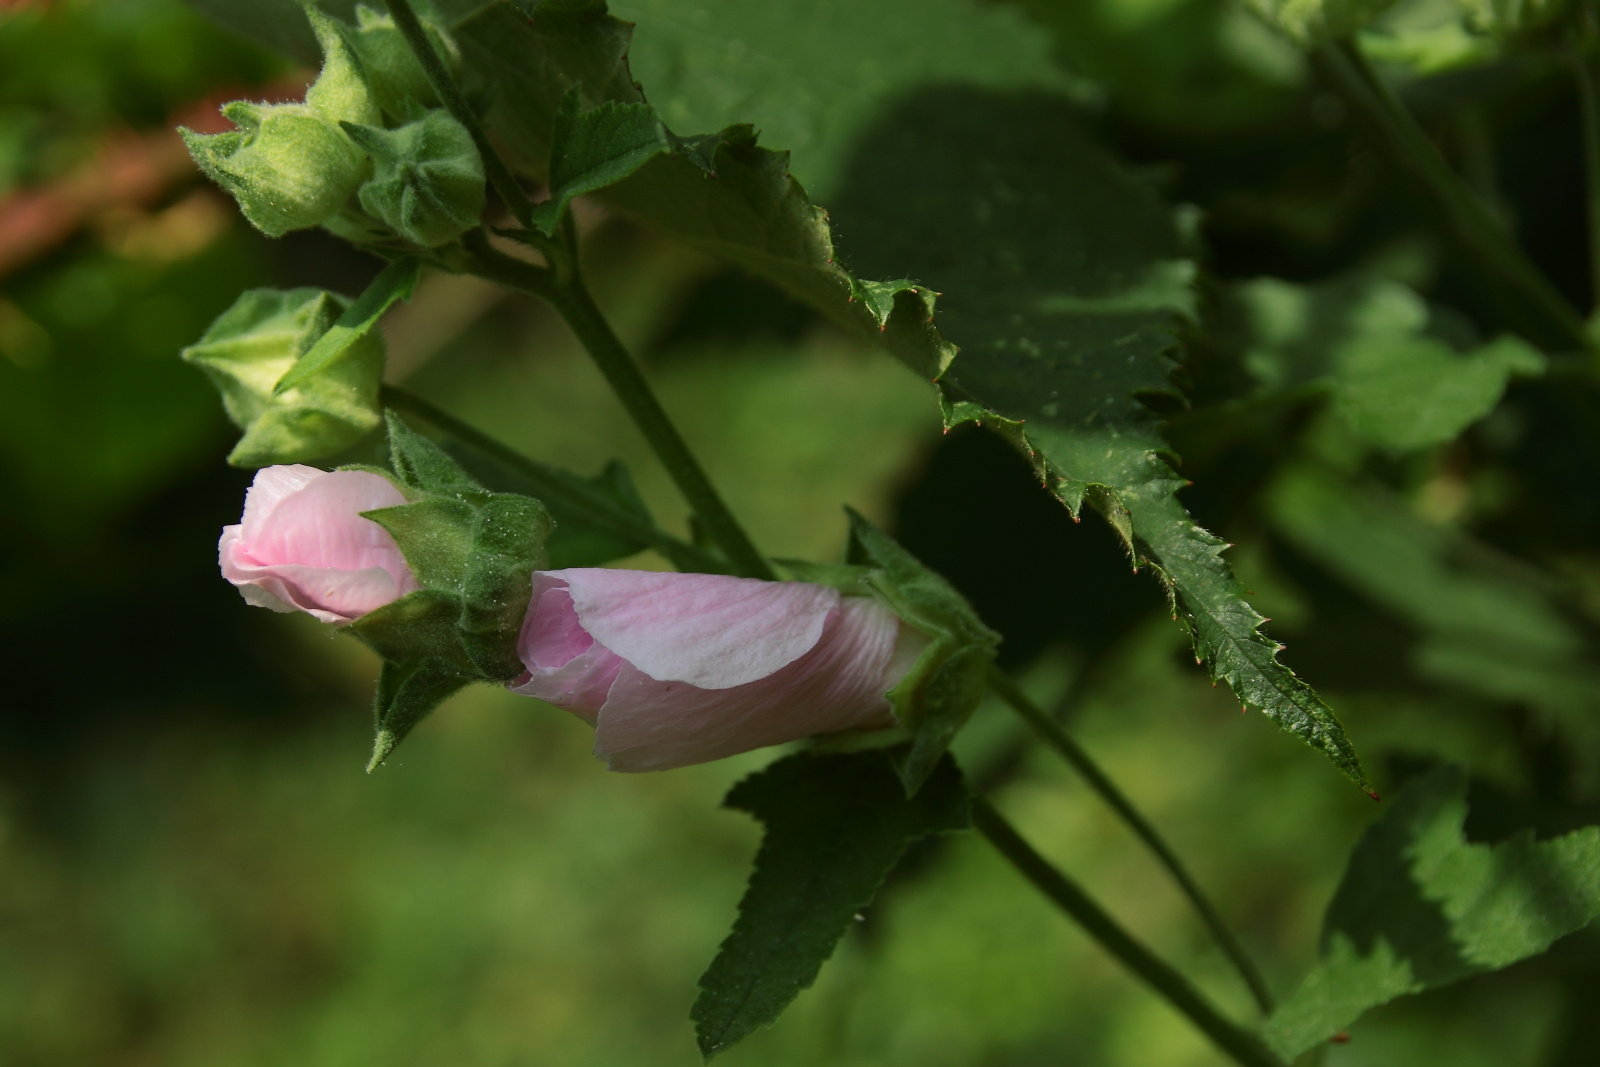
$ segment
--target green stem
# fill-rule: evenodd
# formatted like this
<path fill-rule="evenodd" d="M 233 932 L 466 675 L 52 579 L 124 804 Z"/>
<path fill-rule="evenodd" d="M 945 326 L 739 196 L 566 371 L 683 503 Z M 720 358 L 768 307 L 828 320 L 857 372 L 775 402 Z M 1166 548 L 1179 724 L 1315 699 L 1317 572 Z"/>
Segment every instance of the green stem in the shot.
<path fill-rule="evenodd" d="M 665 467 L 712 541 L 723 551 L 736 574 L 775 581 L 776 574 L 731 513 L 664 410 L 634 360 L 604 318 L 574 270 L 562 276 L 494 251 L 484 242 L 477 247 L 476 273 L 508 287 L 536 295 L 548 301 L 568 323 Z"/>
<path fill-rule="evenodd" d="M 1107 951 L 1186 1016 L 1222 1050 L 1244 1067 L 1284 1067 L 1283 1062 L 1264 1046 L 1258 1038 L 1223 1016 L 1188 980 L 1132 936 L 1086 894 L 1084 890 L 1038 853 L 983 797 L 972 797 L 972 825 L 1030 882 L 1057 905 Z"/>
<path fill-rule="evenodd" d="M 726 563 L 697 547 L 676 537 L 623 508 L 592 489 L 584 480 L 569 472 L 531 459 L 416 395 L 398 387 L 384 385 L 381 394 L 381 403 L 395 411 L 419 417 L 468 447 L 522 476 L 542 499 L 615 536 L 644 544 L 660 553 L 680 570 L 714 573 L 726 572 Z"/>
<path fill-rule="evenodd" d="M 1232 963 L 1249 989 L 1263 1013 L 1270 1014 L 1274 1006 L 1272 995 L 1259 971 L 1231 930 L 1172 849 L 1113 781 L 1050 715 L 1033 703 L 1014 681 L 997 668 L 990 666 L 988 684 L 1020 717 L 1069 763 L 1141 839 L 1167 870 L 1198 913 L 1215 941 Z"/>
<path fill-rule="evenodd" d="M 1585 351 L 1590 346 L 1581 318 L 1494 218 L 1493 214 L 1452 169 L 1386 83 L 1373 71 L 1355 44 L 1347 40 L 1324 46 L 1312 55 L 1325 78 L 1335 86 L 1342 97 L 1376 127 L 1392 160 L 1419 180 L 1439 208 L 1457 239 L 1494 278 L 1497 285 L 1514 298 L 1520 324 L 1545 342 Z"/>
<path fill-rule="evenodd" d="M 384 0 L 397 27 L 421 65 L 433 89 L 450 114 L 468 130 L 482 158 L 486 176 L 514 217 L 525 227 L 531 227 L 532 204 L 510 169 L 492 145 L 482 124 L 460 90 L 442 58 L 437 52 L 408 0 Z"/>

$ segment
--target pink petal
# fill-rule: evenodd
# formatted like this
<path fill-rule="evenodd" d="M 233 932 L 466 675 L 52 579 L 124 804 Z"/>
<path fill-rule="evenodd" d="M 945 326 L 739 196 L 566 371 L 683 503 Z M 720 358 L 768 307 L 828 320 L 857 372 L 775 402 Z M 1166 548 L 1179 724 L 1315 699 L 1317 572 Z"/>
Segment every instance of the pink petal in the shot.
<path fill-rule="evenodd" d="M 391 602 L 419 587 L 413 580 L 403 584 L 380 566 L 353 571 L 285 564 L 263 567 L 235 560 L 223 567 L 224 576 L 239 587 L 247 602 L 280 610 L 302 610 L 327 623 L 345 623 Z M 286 608 L 275 607 L 272 600 L 282 603 Z"/>
<path fill-rule="evenodd" d="M 888 673 L 900 626 L 894 615 L 871 598 L 847 597 L 828 615 L 822 637 L 808 653 L 769 676 L 733 688 L 703 689 L 677 681 L 659 680 L 631 667 L 622 668 L 598 717 L 595 754 L 617 771 L 651 771 L 693 764 L 821 733 L 889 727 L 895 722 L 884 694 L 897 679 Z"/>
<path fill-rule="evenodd" d="M 257 530 L 281 501 L 327 473 L 315 467 L 298 465 L 276 465 L 260 469 L 247 491 L 241 525 L 252 533 Z"/>
<path fill-rule="evenodd" d="M 841 597 L 835 589 L 802 582 L 773 582 L 718 575 L 584 568 L 546 572 L 566 582 L 578 617 L 587 632 L 651 680 L 687 683 L 700 689 L 719 690 L 744 685 L 766 677 L 796 661 L 817 645 L 830 613 L 838 608 Z"/>
<path fill-rule="evenodd" d="M 392 537 L 375 522 L 361 517 L 360 512 L 405 504 L 405 498 L 398 488 L 381 475 L 365 471 L 334 471 L 307 482 L 298 490 L 281 497 L 257 524 L 244 523 L 239 550 L 258 565 L 289 564 L 354 571 L 378 566 L 398 579 L 410 571 Z"/>
<path fill-rule="evenodd" d="M 535 574 L 532 607 L 525 617 L 519 644 L 519 655 L 528 671 L 527 676 L 510 687 L 512 691 L 570 709 L 593 724 L 597 709 L 602 705 L 615 678 L 626 665 L 624 660 L 596 641 L 581 627 L 566 583 L 546 572 Z"/>

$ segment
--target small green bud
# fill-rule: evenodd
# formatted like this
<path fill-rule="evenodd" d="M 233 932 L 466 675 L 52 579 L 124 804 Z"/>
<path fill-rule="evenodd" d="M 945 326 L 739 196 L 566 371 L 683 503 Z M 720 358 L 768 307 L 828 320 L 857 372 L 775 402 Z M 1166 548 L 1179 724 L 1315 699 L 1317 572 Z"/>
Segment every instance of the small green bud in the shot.
<path fill-rule="evenodd" d="M 429 249 L 447 243 L 478 224 L 485 205 L 485 178 L 481 158 L 467 129 L 444 110 L 433 110 L 420 119 L 392 131 L 346 123 L 344 129 L 351 139 L 372 155 L 374 175 L 359 188 L 359 200 L 364 210 L 410 241 Z"/>
<path fill-rule="evenodd" d="M 350 345 L 337 359 L 305 383 L 274 397 L 274 386 L 334 323 L 349 301 L 321 290 L 304 288 L 285 291 L 264 289 L 247 291 L 211 325 L 199 342 L 183 350 L 184 361 L 200 366 L 220 392 L 228 417 L 245 432 L 227 462 L 245 468 L 318 459 L 354 442 L 382 422 L 378 398 L 385 353 L 380 334 L 372 330 Z"/>
<path fill-rule="evenodd" d="M 364 154 L 338 128 L 339 121 L 376 122 L 380 119 L 360 59 L 331 20 L 309 6 L 305 11 L 324 50 L 324 67 L 301 104 L 266 105 L 235 100 L 221 110 L 239 129 L 210 136 L 179 128 L 199 169 L 234 195 L 248 221 L 272 237 L 318 225 L 341 210 L 369 171 Z"/>
<path fill-rule="evenodd" d="M 269 236 L 278 237 L 289 231 L 314 227 L 341 209 L 369 170 L 364 154 L 336 127 L 306 105 L 262 105 L 234 101 L 223 108 L 223 112 L 240 130 L 206 136 L 181 127 L 180 132 L 199 169 L 233 195 L 246 219 Z"/>
<path fill-rule="evenodd" d="M 420 63 L 390 16 L 360 4 L 356 9 L 357 24 L 350 36 L 365 67 L 375 99 L 383 112 L 392 122 L 402 122 L 413 117 L 413 108 L 436 108 L 441 104 Z M 425 19 L 421 22 L 437 53 L 453 69 L 459 65 L 459 50 L 440 27 Z"/>

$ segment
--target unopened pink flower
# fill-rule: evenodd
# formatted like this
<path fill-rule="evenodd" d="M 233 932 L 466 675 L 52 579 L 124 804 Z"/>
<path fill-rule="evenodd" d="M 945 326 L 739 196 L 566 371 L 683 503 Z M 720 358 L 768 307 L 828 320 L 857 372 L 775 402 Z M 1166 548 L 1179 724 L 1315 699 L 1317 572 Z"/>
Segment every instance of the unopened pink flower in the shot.
<path fill-rule="evenodd" d="M 404 504 L 407 500 L 395 485 L 381 475 L 364 471 L 323 471 L 306 465 L 281 465 L 261 468 L 248 491 L 240 524 L 225 527 L 218 545 L 220 569 L 251 604 L 284 612 L 302 610 L 327 623 L 346 623 L 419 588 L 394 539 L 380 525 L 361 516 L 361 512 Z"/>
<path fill-rule="evenodd" d="M 896 722 L 885 696 L 924 642 L 910 630 L 902 640 L 900 620 L 871 597 L 843 596 L 831 587 L 799 582 L 772 582 L 716 575 L 582 568 L 535 573 L 531 605 L 522 629 L 518 652 L 528 672 L 510 688 L 570 710 L 596 726 L 595 754 L 616 771 L 664 770 L 819 734 L 890 727 Z"/>

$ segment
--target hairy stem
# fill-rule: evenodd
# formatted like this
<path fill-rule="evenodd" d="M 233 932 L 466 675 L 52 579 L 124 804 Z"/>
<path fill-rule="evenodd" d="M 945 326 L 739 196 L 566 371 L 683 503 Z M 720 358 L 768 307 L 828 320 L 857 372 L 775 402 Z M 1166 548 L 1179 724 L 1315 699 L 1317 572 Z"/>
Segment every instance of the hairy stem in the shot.
<path fill-rule="evenodd" d="M 1077 885 L 1042 856 L 983 797 L 972 798 L 973 826 L 1030 882 L 1088 933 L 1096 942 L 1187 1017 L 1222 1050 L 1243 1067 L 1284 1067 L 1283 1062 L 1266 1048 L 1257 1037 L 1223 1016 L 1190 982 L 1131 935 Z"/>
<path fill-rule="evenodd" d="M 1356 111 L 1362 114 L 1376 128 L 1392 161 L 1415 177 L 1427 191 L 1456 238 L 1501 289 L 1513 298 L 1519 324 L 1545 343 L 1586 351 L 1590 345 L 1580 317 L 1496 220 L 1491 211 L 1456 174 L 1385 82 L 1373 71 L 1354 42 L 1344 41 L 1322 47 L 1312 55 L 1322 75 Z"/>
<path fill-rule="evenodd" d="M 412 8 L 408 0 L 385 0 L 396 26 L 419 61 L 433 89 L 450 114 L 468 130 L 481 156 L 487 178 L 515 218 L 525 227 L 531 227 L 532 204 L 510 169 L 493 146 L 476 114 L 466 100 Z"/>
<path fill-rule="evenodd" d="M 583 518 L 589 524 L 622 538 L 643 543 L 661 554 L 681 570 L 716 573 L 727 570 L 722 560 L 638 517 L 592 489 L 585 481 L 570 472 L 533 460 L 416 395 L 398 387 L 385 385 L 381 393 L 381 403 L 395 411 L 421 418 L 454 439 L 523 477 L 541 498 Z"/>
<path fill-rule="evenodd" d="M 998 669 L 991 666 L 988 680 L 991 688 L 1037 733 L 1071 765 L 1147 846 L 1166 869 L 1193 906 L 1215 941 L 1232 963 L 1249 989 L 1263 1013 L 1270 1013 L 1274 1006 L 1272 995 L 1259 971 L 1226 923 L 1166 841 L 1112 780 L 1051 716 L 1032 702 L 1014 681 Z"/>
<path fill-rule="evenodd" d="M 595 305 L 576 270 L 559 277 L 549 271 L 496 252 L 485 244 L 477 250 L 476 272 L 486 278 L 545 299 L 558 311 L 579 339 L 664 466 L 706 531 L 707 536 L 722 550 L 736 575 L 773 580 L 777 576 L 732 514 L 660 404 L 638 366 Z"/>

